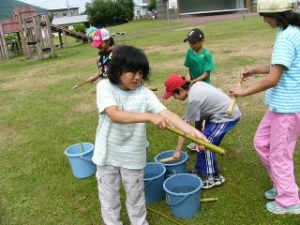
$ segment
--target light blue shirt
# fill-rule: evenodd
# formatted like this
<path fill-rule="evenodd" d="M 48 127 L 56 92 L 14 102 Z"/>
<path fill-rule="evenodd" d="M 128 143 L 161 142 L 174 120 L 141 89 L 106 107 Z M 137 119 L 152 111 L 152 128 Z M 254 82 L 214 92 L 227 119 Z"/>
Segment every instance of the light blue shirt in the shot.
<path fill-rule="evenodd" d="M 271 88 L 266 91 L 265 96 L 265 103 L 269 106 L 269 110 L 273 112 L 282 113 L 293 113 L 300 112 L 300 31 L 299 27 L 292 26 L 290 25 L 284 30 L 281 29 L 278 31 L 274 47 L 273 46 L 272 60 L 271 65 L 283 65 L 285 69 L 280 78 L 279 82 L 276 86 Z"/>
<path fill-rule="evenodd" d="M 105 112 L 105 109 L 111 106 L 116 106 L 121 110 L 132 112 L 142 112 L 159 113 L 166 108 L 158 99 L 154 93 L 147 88 L 141 87 L 131 91 L 124 91 L 120 89 L 116 85 L 112 85 L 108 79 L 98 81 L 97 88 L 97 104 L 99 115 L 99 120 L 96 135 L 94 154 L 92 160 L 94 163 L 100 166 L 108 165 L 130 169 L 140 169 L 144 168 L 146 161 L 146 128 L 145 123 L 141 123 L 123 124 L 112 122 Z"/>

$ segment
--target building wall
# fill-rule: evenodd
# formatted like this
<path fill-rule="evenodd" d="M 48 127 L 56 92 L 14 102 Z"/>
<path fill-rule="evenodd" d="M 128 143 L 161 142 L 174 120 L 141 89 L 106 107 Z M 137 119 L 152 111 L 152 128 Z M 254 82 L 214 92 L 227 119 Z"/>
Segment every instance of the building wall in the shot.
<path fill-rule="evenodd" d="M 168 7 L 167 2 L 167 0 L 157 0 L 156 2 L 157 14 L 157 18 L 160 19 L 175 19 L 179 18 L 179 13 L 178 8 L 172 8 Z"/>
<path fill-rule="evenodd" d="M 169 8 L 168 12 L 167 10 L 167 0 L 158 0 L 156 1 L 157 9 L 157 15 L 158 19 L 167 19 L 167 14 L 169 13 L 169 19 L 178 18 L 179 14 L 186 13 L 204 13 L 208 11 L 213 11 L 232 10 L 245 8 L 244 0 L 177 0 L 177 4 L 178 8 Z"/>
<path fill-rule="evenodd" d="M 69 17 L 74 16 L 80 15 L 79 14 L 79 8 L 71 8 L 67 9 L 67 8 L 65 9 L 49 10 L 49 12 L 51 12 L 53 16 L 53 18 Z"/>
<path fill-rule="evenodd" d="M 244 8 L 244 0 L 178 0 L 179 5 L 180 13 L 187 13 L 200 12 L 209 11 L 224 10 L 233 9 Z"/>

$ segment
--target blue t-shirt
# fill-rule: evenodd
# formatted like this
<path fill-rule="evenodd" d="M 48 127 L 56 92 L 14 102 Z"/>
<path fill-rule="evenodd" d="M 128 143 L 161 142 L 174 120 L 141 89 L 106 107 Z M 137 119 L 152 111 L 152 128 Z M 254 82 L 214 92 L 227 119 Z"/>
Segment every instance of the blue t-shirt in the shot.
<path fill-rule="evenodd" d="M 266 91 L 265 96 L 265 103 L 269 106 L 269 110 L 273 112 L 282 113 L 295 113 L 300 112 L 300 31 L 299 27 L 292 26 L 290 25 L 284 30 L 281 29 L 278 31 L 274 47 L 273 46 L 272 60 L 271 65 L 283 65 L 285 69 L 280 78 L 279 82 L 276 86 L 271 88 Z"/>

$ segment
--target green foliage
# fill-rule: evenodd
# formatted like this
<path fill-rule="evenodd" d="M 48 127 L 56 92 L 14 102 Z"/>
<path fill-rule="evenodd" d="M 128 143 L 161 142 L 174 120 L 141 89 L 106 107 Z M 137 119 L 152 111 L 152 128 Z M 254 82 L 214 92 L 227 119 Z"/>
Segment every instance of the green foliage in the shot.
<path fill-rule="evenodd" d="M 7 43 L 11 43 L 13 41 L 17 40 L 17 35 L 15 34 L 9 34 L 6 36 L 5 37 Z"/>
<path fill-rule="evenodd" d="M 13 13 L 15 9 L 15 7 L 20 6 L 30 5 L 30 4 L 22 2 L 23 1 L 11 0 L 0 0 L 0 19 L 8 18 L 12 18 Z M 48 11 L 46 9 L 35 6 L 33 6 L 39 13 Z"/>
<path fill-rule="evenodd" d="M 76 24 L 73 26 L 74 30 L 74 31 L 85 34 L 85 30 L 86 30 L 85 26 L 82 24 Z"/>
<path fill-rule="evenodd" d="M 150 4 L 149 5 L 148 10 L 151 11 L 156 9 L 156 0 L 150 0 Z"/>
<path fill-rule="evenodd" d="M 119 0 L 115 1 L 109 0 L 94 0 L 90 3 L 86 3 L 86 14 L 88 15 L 89 21 L 93 26 L 102 27 L 108 26 L 111 25 L 115 25 L 125 23 L 133 19 L 134 13 L 134 5 L 133 0 Z"/>

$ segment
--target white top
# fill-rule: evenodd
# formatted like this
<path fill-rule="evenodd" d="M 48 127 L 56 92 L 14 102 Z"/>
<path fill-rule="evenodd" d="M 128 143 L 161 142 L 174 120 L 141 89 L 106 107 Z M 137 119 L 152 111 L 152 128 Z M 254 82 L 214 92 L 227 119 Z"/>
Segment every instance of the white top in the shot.
<path fill-rule="evenodd" d="M 123 91 L 115 85 L 111 84 L 109 80 L 105 79 L 97 83 L 97 105 L 99 113 L 99 120 L 97 129 L 94 154 L 92 160 L 94 163 L 100 166 L 108 165 L 126 168 L 129 169 L 140 169 L 144 168 L 146 161 L 146 127 L 144 123 L 121 124 L 112 122 L 105 112 L 105 109 L 111 106 L 118 106 L 119 109 L 130 112 L 142 112 L 159 113 L 166 108 L 158 99 L 154 93 L 147 88 L 142 87 L 129 91 Z"/>

